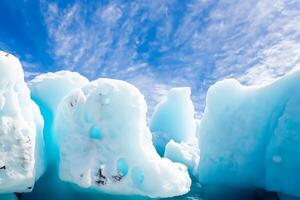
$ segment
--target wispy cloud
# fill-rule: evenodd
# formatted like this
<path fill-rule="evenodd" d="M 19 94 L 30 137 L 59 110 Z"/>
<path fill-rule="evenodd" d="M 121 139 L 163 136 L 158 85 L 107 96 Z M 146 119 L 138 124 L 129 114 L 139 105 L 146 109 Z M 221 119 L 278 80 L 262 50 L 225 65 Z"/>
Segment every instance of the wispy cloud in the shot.
<path fill-rule="evenodd" d="M 167 90 L 176 86 L 188 86 L 192 87 L 194 101 L 198 110 L 203 111 L 205 94 L 210 85 L 217 81 L 227 77 L 236 78 L 246 84 L 258 84 L 267 82 L 299 66 L 300 60 L 300 2 L 296 0 L 260 1 L 256 0 L 211 1 L 207 0 L 181 1 L 170 0 L 168 1 L 115 1 L 103 4 L 95 2 L 85 4 L 80 1 L 76 1 L 63 7 L 55 3 L 41 2 L 41 8 L 50 39 L 51 52 L 57 64 L 60 68 L 78 71 L 92 79 L 102 76 L 127 80 L 139 87 L 153 106 Z"/>
<path fill-rule="evenodd" d="M 25 80 L 29 80 L 34 78 L 34 77 L 39 75 L 41 73 L 37 72 L 34 72 L 26 71 L 25 70 L 24 75 Z"/>

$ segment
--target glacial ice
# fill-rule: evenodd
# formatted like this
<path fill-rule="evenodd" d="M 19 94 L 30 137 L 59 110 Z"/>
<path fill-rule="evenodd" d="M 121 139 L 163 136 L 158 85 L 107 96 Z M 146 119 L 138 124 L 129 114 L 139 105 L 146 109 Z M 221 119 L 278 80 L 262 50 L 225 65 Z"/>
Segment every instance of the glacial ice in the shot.
<path fill-rule="evenodd" d="M 194 117 L 195 113 L 193 104 L 190 98 L 191 92 L 190 88 L 187 87 L 183 88 L 175 88 L 171 89 L 165 99 L 162 100 L 156 107 L 150 122 L 150 128 L 153 135 L 153 142 L 156 148 L 160 155 L 164 155 L 165 147 L 168 142 L 172 139 L 176 142 L 195 143 L 196 139 L 196 122 Z"/>
<path fill-rule="evenodd" d="M 28 83 L 31 94 L 24 80 L 24 74 L 19 60 L 11 55 L 0 51 L 0 199 L 16 199 L 14 192 L 31 192 L 35 181 L 39 179 L 33 192 L 23 195 L 24 199 L 38 199 L 47 192 L 43 199 L 55 199 L 60 195 L 64 195 L 64 199 L 97 199 L 105 194 L 101 193 L 137 195 L 152 197 L 170 197 L 185 194 L 190 190 L 191 182 L 187 170 L 193 175 L 197 176 L 203 187 L 200 191 L 221 190 L 229 186 L 255 189 L 259 188 L 279 192 L 282 199 L 290 199 L 290 196 L 300 197 L 300 78 L 300 70 L 291 73 L 269 85 L 245 87 L 235 80 L 225 80 L 217 83 L 210 88 L 207 95 L 207 104 L 200 124 L 194 117 L 194 109 L 190 96 L 190 88 L 176 88 L 171 90 L 166 98 L 156 108 L 151 121 L 151 134 L 146 122 L 146 102 L 140 92 L 133 86 L 123 81 L 101 78 L 90 83 L 86 78 L 75 72 L 64 71 L 39 75 Z M 43 178 L 39 178 L 48 166 Z M 160 157 L 155 148 L 165 157 Z M 217 189 L 209 185 L 220 185 Z"/>
<path fill-rule="evenodd" d="M 43 129 L 43 120 L 37 105 L 30 99 L 30 92 L 24 80 L 24 75 L 22 67 L 18 59 L 10 54 L 0 51 L 0 72 L 1 76 L 0 83 L 0 193 L 21 192 L 28 192 L 32 190 L 34 183 L 42 174 L 45 168 L 44 157 L 44 148 L 42 131 Z"/>
<path fill-rule="evenodd" d="M 208 184 L 220 184 L 231 185 L 241 187 L 264 188 L 271 191 L 275 191 L 294 196 L 300 197 L 300 124 L 300 71 L 296 71 L 277 80 L 271 84 L 264 86 L 255 86 L 247 87 L 242 85 L 235 80 L 225 80 L 217 83 L 210 88 L 207 95 L 206 106 L 203 117 L 200 124 L 198 138 L 201 151 L 200 153 L 199 178 L 200 182 Z"/>
<path fill-rule="evenodd" d="M 53 165 L 57 162 L 58 156 L 58 150 L 55 142 L 53 136 L 53 119 L 58 105 L 68 93 L 74 89 L 79 88 L 85 85 L 90 81 L 84 77 L 77 72 L 63 71 L 59 71 L 57 72 L 51 72 L 39 75 L 29 82 L 28 85 L 30 89 L 32 98 L 38 105 L 42 113 L 45 123 L 44 131 L 45 143 L 48 165 Z"/>
<path fill-rule="evenodd" d="M 69 184 L 60 180 L 58 175 L 59 161 L 59 152 L 58 147 L 54 138 L 53 126 L 53 122 L 56 111 L 58 105 L 69 92 L 77 88 L 79 88 L 85 85 L 90 81 L 76 72 L 64 71 L 59 71 L 57 72 L 42 74 L 36 77 L 28 83 L 31 93 L 32 99 L 39 105 L 45 123 L 44 126 L 44 135 L 47 164 L 47 171 L 38 183 L 33 192 L 25 195 L 24 199 L 40 199 L 41 194 L 47 193 L 47 196 L 42 197 L 45 200 L 52 200 L 63 194 L 65 199 L 74 199 L 82 194 L 73 190 Z M 89 199 L 90 196 L 87 198 L 82 199 Z"/>
<path fill-rule="evenodd" d="M 165 148 L 165 150 L 164 157 L 169 159 L 174 162 L 178 162 L 183 164 L 188 167 L 189 173 L 197 177 L 198 173 L 199 157 L 199 152 L 198 143 L 190 144 L 184 142 L 178 143 L 173 140 L 170 140 L 167 144 Z"/>
<path fill-rule="evenodd" d="M 48 162 L 53 164 L 49 168 L 45 182 L 43 189 L 47 188 L 47 183 L 54 184 L 61 188 L 65 188 L 63 192 L 74 196 L 78 192 L 67 189 L 66 185 L 59 182 L 55 178 L 57 169 L 53 165 L 59 165 L 59 174 L 61 179 L 87 189 L 86 191 L 100 190 L 108 193 L 131 194 L 139 194 L 151 196 L 161 196 L 165 197 L 179 195 L 188 192 L 191 182 L 185 166 L 173 163 L 167 159 L 161 159 L 156 153 L 151 141 L 151 135 L 146 125 L 146 106 L 142 95 L 132 86 L 124 82 L 103 79 L 102 81 L 88 83 L 87 79 L 76 73 L 64 71 L 60 72 L 43 74 L 37 77 L 29 83 L 32 97 L 40 107 L 45 121 L 45 128 L 44 133 L 45 137 Z M 153 178 L 161 170 L 168 171 L 163 179 Z M 162 184 L 161 191 L 154 191 L 157 186 Z M 74 112 L 65 113 L 66 105 L 70 112 L 72 107 Z M 74 151 L 65 150 L 71 146 Z M 75 127 L 79 127 L 76 132 L 72 132 Z M 86 101 L 82 102 L 82 94 Z M 135 161 L 134 157 L 142 157 Z M 103 181 L 105 175 L 104 181 L 106 185 L 102 187 Z M 102 115 L 106 118 L 100 121 Z M 67 143 L 62 141 L 67 138 Z M 64 118 L 67 113 L 68 119 Z M 59 103 L 63 104 L 57 108 Z M 149 174 L 150 168 L 153 172 Z M 74 136 L 74 140 L 69 139 Z M 119 145 L 123 143 L 123 148 Z M 84 164 L 84 169 L 80 169 Z M 55 121 L 53 126 L 54 117 Z"/>
<path fill-rule="evenodd" d="M 39 75 L 29 82 L 28 85 L 30 89 L 32 97 L 53 112 L 55 112 L 57 106 L 62 100 L 71 90 L 82 87 L 89 82 L 88 79 L 76 72 L 64 71 L 59 71 L 57 72 L 51 72 Z"/>
<path fill-rule="evenodd" d="M 123 81 L 100 78 L 79 89 L 74 90 L 65 97 L 58 107 L 56 113 L 54 131 L 60 153 L 59 174 L 62 180 L 74 183 L 83 188 L 117 194 L 136 194 L 154 197 L 168 197 L 186 194 L 189 190 L 191 183 L 186 167 L 181 164 L 172 162 L 168 159 L 159 157 L 152 143 L 150 131 L 146 123 L 146 113 L 147 107 L 144 98 L 138 90 L 133 86 Z"/>
<path fill-rule="evenodd" d="M 183 164 L 187 166 L 191 175 L 197 176 L 198 172 L 199 157 L 199 153 L 198 142 L 196 136 L 197 121 L 194 117 L 195 113 L 193 104 L 190 98 L 191 92 L 190 88 L 184 87 L 186 88 L 174 88 L 170 90 L 168 94 L 156 107 L 151 120 L 150 125 L 153 137 L 152 139 L 156 149 L 160 155 L 170 159 L 174 162 L 178 162 Z"/>

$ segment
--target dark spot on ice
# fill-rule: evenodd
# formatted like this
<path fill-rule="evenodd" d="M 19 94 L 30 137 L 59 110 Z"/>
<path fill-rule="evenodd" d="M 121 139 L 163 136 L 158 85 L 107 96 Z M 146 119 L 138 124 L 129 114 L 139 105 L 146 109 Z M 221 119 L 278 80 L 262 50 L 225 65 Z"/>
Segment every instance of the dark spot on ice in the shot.
<path fill-rule="evenodd" d="M 121 181 L 124 176 L 121 174 L 117 174 L 119 175 L 112 176 L 113 180 L 117 181 L 117 182 Z"/>
<path fill-rule="evenodd" d="M 0 169 L 1 169 L 5 170 L 6 168 L 6 166 L 4 166 L 0 167 Z"/>
<path fill-rule="evenodd" d="M 73 107 L 77 104 L 78 100 L 77 99 L 73 99 L 74 101 L 71 100 L 70 102 L 70 106 Z"/>
<path fill-rule="evenodd" d="M 83 178 L 85 176 L 82 174 L 80 174 L 80 177 Z"/>
<path fill-rule="evenodd" d="M 106 183 L 106 181 L 100 180 L 98 180 L 94 181 L 99 185 L 105 185 Z"/>
<path fill-rule="evenodd" d="M 28 188 L 30 190 L 33 188 L 31 186 L 26 188 Z"/>
<path fill-rule="evenodd" d="M 105 185 L 107 183 L 107 179 L 103 174 L 102 170 L 104 169 L 100 168 L 99 167 L 98 173 L 96 175 L 98 179 L 99 180 L 94 181 L 99 185 Z"/>
<path fill-rule="evenodd" d="M 31 143 L 30 137 L 28 135 L 27 137 L 28 141 L 27 139 L 26 143 Z"/>
<path fill-rule="evenodd" d="M 4 56 L 8 57 L 10 55 L 8 53 Z"/>
<path fill-rule="evenodd" d="M 18 200 L 22 200 L 22 193 L 15 193 L 16 196 Z"/>

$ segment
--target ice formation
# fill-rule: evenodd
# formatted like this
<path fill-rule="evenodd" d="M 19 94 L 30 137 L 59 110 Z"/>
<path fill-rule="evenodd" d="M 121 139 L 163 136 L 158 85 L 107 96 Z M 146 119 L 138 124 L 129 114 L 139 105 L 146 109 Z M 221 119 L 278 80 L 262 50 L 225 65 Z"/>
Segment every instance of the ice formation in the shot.
<path fill-rule="evenodd" d="M 73 183 L 90 191 L 96 189 L 109 193 L 132 194 L 139 194 L 151 196 L 161 196 L 165 197 L 178 195 L 188 192 L 191 183 L 185 166 L 173 163 L 167 159 L 161 159 L 156 153 L 151 141 L 151 135 L 147 127 L 145 118 L 146 108 L 145 102 L 141 94 L 132 86 L 124 82 L 102 79 L 88 84 L 88 80 L 77 73 L 63 71 L 61 72 L 43 74 L 37 77 L 29 83 L 32 97 L 40 106 L 45 122 L 45 130 L 47 157 L 50 163 L 59 165 L 59 176 L 64 180 Z M 56 168 L 52 166 L 50 170 L 52 171 L 45 180 L 44 191 L 48 184 L 56 184 L 56 187 L 65 188 L 63 192 L 75 196 L 77 191 L 71 191 L 63 184 L 54 179 Z M 164 177 L 158 178 L 160 170 L 168 171 Z M 159 191 L 155 191 L 157 186 L 163 184 Z M 56 118 L 54 130 L 53 128 L 53 118 Z M 62 104 L 57 108 L 58 103 Z M 158 177 L 153 178 L 154 174 Z M 52 138 L 55 133 L 56 137 Z"/>
<path fill-rule="evenodd" d="M 172 162 L 168 159 L 159 157 L 152 143 L 150 131 L 146 124 L 146 113 L 147 107 L 144 98 L 138 90 L 133 86 L 125 82 L 116 80 L 100 78 L 79 89 L 73 91 L 65 97 L 58 107 L 55 118 L 55 135 L 60 153 L 60 177 L 62 180 L 74 183 L 83 188 L 118 194 L 138 194 L 153 197 L 169 197 L 183 194 L 189 191 L 191 183 L 186 167 L 181 164 Z"/>
<path fill-rule="evenodd" d="M 64 199 L 75 199 L 76 196 L 80 196 L 80 193 L 76 193 L 68 184 L 60 180 L 58 176 L 59 154 L 53 131 L 53 121 L 56 111 L 57 106 L 70 91 L 88 84 L 89 80 L 75 72 L 65 71 L 58 71 L 58 72 L 42 74 L 36 77 L 28 83 L 31 93 L 32 98 L 39 106 L 45 122 L 44 127 L 44 131 L 45 147 L 47 163 L 47 170 L 45 174 L 39 182 L 38 185 L 32 193 L 26 194 L 25 199 L 40 199 L 40 194 L 48 193 L 42 198 L 45 200 L 49 199 L 50 200 L 55 199 L 62 194 L 64 194 Z M 91 199 L 89 197 L 82 199 Z"/>
<path fill-rule="evenodd" d="M 18 58 L 0 51 L 0 199 L 16 199 L 15 195 L 7 193 L 31 191 L 35 181 L 43 174 L 46 164 L 44 160 L 48 160 L 48 169 L 39 185 L 40 190 L 24 197 L 33 199 L 48 191 L 46 199 L 55 199 L 59 194 L 74 200 L 78 195 L 82 199 L 98 199 L 98 191 L 115 194 L 142 195 L 152 197 L 170 197 L 185 194 L 190 190 L 191 182 L 187 170 L 193 175 L 197 175 L 201 184 L 214 184 L 251 188 L 263 188 L 281 193 L 281 197 L 295 196 L 300 197 L 299 187 L 300 183 L 300 71 L 293 72 L 269 85 L 246 87 L 234 80 L 224 80 L 211 87 L 208 92 L 206 108 L 200 123 L 194 118 L 194 108 L 190 98 L 190 88 L 176 88 L 171 90 L 166 99 L 157 106 L 151 121 L 152 135 L 146 123 L 146 102 L 140 92 L 133 86 L 123 81 L 101 78 L 95 81 L 90 82 L 78 73 L 65 71 L 43 74 L 30 81 L 31 97 L 39 106 L 45 122 L 44 130 L 46 155 L 44 153 L 43 122 L 39 109 L 31 99 L 29 90 L 25 82 L 22 68 Z M 156 152 L 155 147 L 165 157 L 161 158 Z M 77 191 L 69 186 L 76 185 Z M 199 158 L 198 142 L 201 149 Z M 198 141 L 194 139 L 197 131 Z M 47 188 L 51 183 L 53 188 Z"/>
<path fill-rule="evenodd" d="M 196 122 L 194 118 L 195 113 L 193 104 L 190 98 L 191 92 L 190 88 L 172 88 L 165 99 L 157 105 L 153 114 L 150 124 L 150 128 L 153 135 L 153 142 L 156 148 L 160 155 L 163 155 L 165 150 L 165 146 L 172 138 L 175 142 L 179 142 L 194 143 L 196 140 Z"/>
<path fill-rule="evenodd" d="M 32 98 L 39 106 L 41 110 L 43 117 L 45 121 L 44 134 L 46 146 L 46 151 L 47 155 L 48 165 L 54 164 L 58 158 L 58 151 L 53 136 L 52 128 L 53 124 L 53 118 L 55 114 L 57 106 L 68 93 L 74 89 L 79 88 L 85 85 L 90 81 L 76 72 L 64 71 L 53 72 L 42 74 L 36 77 L 28 83 L 31 93 Z"/>
<path fill-rule="evenodd" d="M 36 104 L 31 100 L 29 90 L 24 80 L 24 74 L 19 60 L 15 57 L 7 53 L 0 51 L 0 72 L 1 76 L 0 83 L 0 193 L 21 192 L 27 192 L 32 190 L 35 181 L 40 177 L 44 170 L 45 164 L 43 160 L 44 156 L 43 148 L 44 148 L 42 131 L 43 129 L 43 120 Z"/>
<path fill-rule="evenodd" d="M 238 187 L 244 187 L 265 188 L 268 190 L 281 192 L 292 196 L 296 196 L 300 197 L 300 192 L 299 188 L 300 182 L 300 91 L 300 70 L 289 74 L 269 85 L 259 87 L 255 86 L 247 87 L 242 85 L 235 80 L 225 80 L 217 83 L 209 89 L 207 96 L 205 111 L 199 129 L 199 140 L 201 151 L 199 170 L 199 179 L 201 183 L 234 185 Z"/>
<path fill-rule="evenodd" d="M 89 82 L 88 79 L 82 76 L 78 72 L 63 71 L 59 71 L 53 73 L 51 72 L 39 75 L 32 80 L 28 83 L 33 99 L 42 104 L 42 107 L 47 107 L 50 111 L 55 112 L 56 108 L 61 101 L 64 97 L 66 95 L 72 90 L 81 87 Z"/>
<path fill-rule="evenodd" d="M 199 150 L 198 145 L 197 143 L 193 144 L 189 144 L 184 142 L 178 143 L 173 140 L 172 140 L 167 143 L 165 150 L 164 157 L 168 158 L 172 161 L 181 163 L 188 167 L 189 172 L 193 175 L 195 176 L 198 174 L 199 156 Z"/>

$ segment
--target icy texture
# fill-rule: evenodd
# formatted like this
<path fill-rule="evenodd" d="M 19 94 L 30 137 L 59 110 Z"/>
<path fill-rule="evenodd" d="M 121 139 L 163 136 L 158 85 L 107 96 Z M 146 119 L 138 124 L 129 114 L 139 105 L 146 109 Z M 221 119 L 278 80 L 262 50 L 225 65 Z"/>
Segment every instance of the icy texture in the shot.
<path fill-rule="evenodd" d="M 42 74 L 36 77 L 28 83 L 31 90 L 31 94 L 32 98 L 39 106 L 45 122 L 44 131 L 45 144 L 47 163 L 47 170 L 44 176 L 39 180 L 38 185 L 32 193 L 26 194 L 27 199 L 40 199 L 41 194 L 47 194 L 47 196 L 43 196 L 43 199 L 50 199 L 48 200 L 57 199 L 60 195 L 64 194 L 64 199 L 74 199 L 80 195 L 79 191 L 77 193 L 66 183 L 61 181 L 58 176 L 58 169 L 59 157 L 58 148 L 53 136 L 53 120 L 57 106 L 68 93 L 74 89 L 81 87 L 85 85 L 89 82 L 86 78 L 75 72 L 63 71 L 59 71 L 59 72 Z M 81 199 L 90 199 L 90 197 L 85 197 Z"/>
<path fill-rule="evenodd" d="M 172 88 L 165 99 L 160 103 L 156 107 L 151 120 L 150 124 L 150 128 L 153 135 L 153 141 L 156 148 L 160 155 L 164 154 L 165 145 L 172 139 L 176 142 L 182 142 L 193 143 L 196 139 L 195 132 L 196 134 L 196 123 L 194 117 L 194 107 L 192 102 L 190 98 L 191 92 L 190 88 Z"/>
<path fill-rule="evenodd" d="M 146 103 L 144 98 L 134 86 L 122 81 L 107 79 L 99 79 L 90 83 L 81 89 L 73 91 L 65 98 L 58 108 L 55 123 L 55 131 L 60 152 L 60 179 L 77 184 L 81 187 L 98 190 L 110 193 L 146 195 L 152 197 L 167 197 L 181 195 L 189 191 L 191 183 L 186 167 L 178 163 L 172 163 L 169 159 L 161 158 L 156 152 L 151 140 L 151 134 L 146 124 Z"/>
<path fill-rule="evenodd" d="M 51 110 L 54 111 L 58 105 L 65 95 L 69 93 L 73 89 L 81 87 L 88 83 L 88 79 L 87 79 L 76 72 L 64 71 L 57 71 L 59 72 L 52 73 L 52 72 L 44 74 L 39 75 L 29 82 L 29 87 L 31 91 L 33 98 L 41 102 Z"/>
<path fill-rule="evenodd" d="M 206 106 L 199 130 L 199 140 L 201 151 L 199 171 L 199 179 L 201 183 L 221 184 L 223 183 L 238 186 L 267 188 L 269 190 L 277 191 L 294 196 L 300 196 L 300 192 L 299 188 L 300 182 L 300 93 L 300 71 L 296 71 L 280 79 L 269 85 L 260 87 L 249 87 L 243 86 L 234 80 L 225 80 L 217 83 L 209 89 L 207 97 Z"/>
<path fill-rule="evenodd" d="M 32 190 L 35 180 L 43 173 L 45 165 L 43 161 L 44 156 L 43 151 L 43 134 L 42 136 L 43 120 L 39 110 L 35 103 L 31 99 L 29 89 L 24 81 L 24 77 L 22 67 L 18 59 L 10 54 L 0 51 L 0 127 L 0 193 L 21 192 L 27 192 Z"/>
<path fill-rule="evenodd" d="M 199 150 L 198 145 L 197 143 L 193 144 L 188 144 L 184 142 L 178 143 L 172 140 L 167 143 L 165 150 L 164 157 L 169 158 L 171 161 L 176 162 L 182 163 L 188 167 L 189 172 L 195 176 L 198 174 L 199 154 Z"/>
<path fill-rule="evenodd" d="M 56 109 L 58 105 L 67 94 L 74 89 L 81 87 L 85 85 L 90 81 L 76 72 L 64 71 L 59 71 L 54 73 L 50 72 L 51 73 L 42 74 L 36 77 L 32 80 L 28 84 L 31 91 L 31 95 L 33 100 L 38 104 L 40 108 L 45 121 L 45 125 L 44 132 L 46 144 L 46 150 L 47 154 L 48 164 L 52 164 L 56 160 L 58 159 L 58 155 L 55 143 L 53 139 L 52 127 L 53 117 L 55 114 Z"/>

